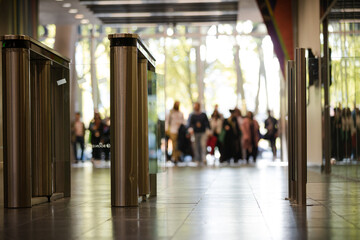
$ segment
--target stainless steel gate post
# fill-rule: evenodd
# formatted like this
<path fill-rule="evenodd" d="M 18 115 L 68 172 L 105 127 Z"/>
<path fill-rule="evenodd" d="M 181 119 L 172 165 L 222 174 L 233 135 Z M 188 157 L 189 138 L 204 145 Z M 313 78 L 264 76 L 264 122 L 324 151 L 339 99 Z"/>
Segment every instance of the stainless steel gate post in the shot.
<path fill-rule="evenodd" d="M 4 165 L 4 207 L 11 208 L 31 207 L 32 203 L 37 204 L 48 200 L 52 197 L 70 196 L 70 132 L 69 99 L 69 60 L 46 46 L 27 36 L 21 35 L 6 35 L 0 37 L 2 44 L 3 92 L 3 115 Z M 42 197 L 41 199 L 32 197 Z"/>
<path fill-rule="evenodd" d="M 135 34 L 114 34 L 109 35 L 110 45 L 110 60 L 111 64 L 110 69 L 111 73 L 110 84 L 111 126 L 111 202 L 112 206 L 122 207 L 129 206 L 138 206 L 138 89 L 138 63 L 137 40 L 138 36 Z"/>
<path fill-rule="evenodd" d="M 32 107 L 31 111 L 32 125 L 31 129 L 32 131 L 32 188 L 32 197 L 43 196 L 52 196 L 52 168 L 51 161 L 52 155 L 51 150 L 52 146 L 51 142 L 51 100 L 50 96 L 51 90 L 50 86 L 51 82 L 51 62 L 48 60 L 31 61 L 31 97 Z"/>
<path fill-rule="evenodd" d="M 306 193 L 307 171 L 307 145 L 306 113 L 306 66 L 305 49 L 299 47 L 296 51 L 296 103 L 296 120 L 295 124 L 296 132 L 296 145 L 295 143 L 296 148 L 297 162 L 296 161 L 297 166 L 296 171 L 297 183 L 296 192 L 297 204 L 302 205 L 306 205 Z"/>
<path fill-rule="evenodd" d="M 31 207 L 31 199 L 32 195 L 31 188 L 31 111 L 29 64 L 30 64 L 30 50 L 25 39 L 19 40 L 10 45 L 3 44 L 2 56 L 3 60 L 3 125 L 4 151 L 4 206 L 8 208 Z"/>
<path fill-rule="evenodd" d="M 295 156 L 296 158 L 295 149 L 295 143 L 294 139 L 295 135 L 295 123 L 294 125 L 295 119 L 295 62 L 291 60 L 288 63 L 287 73 L 288 95 L 288 151 L 288 178 L 289 200 L 295 200 L 295 168 L 296 167 L 295 162 Z"/>
<path fill-rule="evenodd" d="M 138 94 L 139 100 L 139 146 L 138 144 L 139 154 L 138 172 L 139 180 L 139 195 L 143 197 L 143 201 L 145 197 L 146 199 L 146 195 L 150 193 L 149 159 L 148 136 L 148 103 L 147 99 L 148 91 L 147 83 L 148 79 L 147 77 L 148 63 L 147 59 L 139 59 L 138 68 L 139 96 Z"/>

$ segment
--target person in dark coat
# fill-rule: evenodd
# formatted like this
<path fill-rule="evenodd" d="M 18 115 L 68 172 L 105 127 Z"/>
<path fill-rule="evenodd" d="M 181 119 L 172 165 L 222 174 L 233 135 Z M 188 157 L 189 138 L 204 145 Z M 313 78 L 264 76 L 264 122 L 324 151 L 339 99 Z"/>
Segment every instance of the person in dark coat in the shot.
<path fill-rule="evenodd" d="M 332 140 L 332 147 L 333 157 L 338 161 L 342 161 L 344 156 L 343 146 L 342 137 L 342 111 L 340 108 L 336 108 L 335 110 L 335 114 L 333 122 L 334 130 L 334 132 Z"/>
<path fill-rule="evenodd" d="M 267 133 L 265 134 L 264 139 L 268 140 L 270 144 L 271 150 L 272 148 L 273 157 L 275 160 L 277 151 L 276 146 L 276 139 L 278 136 L 278 120 L 273 117 L 270 110 L 268 110 L 268 118 L 264 121 L 266 130 L 267 128 Z"/>
<path fill-rule="evenodd" d="M 206 146 L 207 136 L 206 131 L 210 129 L 210 126 L 209 121 L 207 115 L 203 112 L 201 110 L 201 106 L 199 102 L 195 102 L 194 105 L 194 110 L 192 114 L 190 116 L 188 120 L 189 129 L 188 129 L 190 133 L 194 135 L 194 144 L 193 142 L 194 158 L 195 160 L 202 164 L 206 163 Z"/>
<path fill-rule="evenodd" d="M 360 112 L 359 108 L 356 108 L 355 124 L 356 132 L 356 152 L 355 157 L 356 155 L 356 160 L 360 161 Z"/>
<path fill-rule="evenodd" d="M 104 125 L 102 121 L 99 113 L 95 112 L 94 114 L 94 118 L 90 123 L 89 130 L 91 135 L 90 136 L 90 141 L 92 145 L 92 159 L 95 160 L 100 160 L 101 158 L 101 154 L 102 150 L 100 144 L 102 137 L 103 133 Z"/>
<path fill-rule="evenodd" d="M 224 120 L 223 125 L 223 129 L 226 131 L 225 136 L 223 141 L 220 161 L 222 162 L 227 161 L 229 162 L 233 157 L 234 161 L 234 162 L 238 162 L 238 160 L 242 158 L 241 143 L 240 141 L 241 137 L 241 132 L 237 119 L 236 110 L 234 109 L 230 110 L 231 114 L 229 118 Z"/>
<path fill-rule="evenodd" d="M 191 136 L 188 131 L 187 127 L 183 124 L 181 124 L 178 131 L 178 141 L 177 145 L 178 149 L 182 154 L 184 156 L 193 156 L 193 153 L 191 140 Z"/>
<path fill-rule="evenodd" d="M 103 153 L 104 153 L 105 161 L 109 161 L 110 159 L 110 118 L 106 118 L 106 120 L 103 125 L 103 132 L 101 141 L 102 145 Z"/>

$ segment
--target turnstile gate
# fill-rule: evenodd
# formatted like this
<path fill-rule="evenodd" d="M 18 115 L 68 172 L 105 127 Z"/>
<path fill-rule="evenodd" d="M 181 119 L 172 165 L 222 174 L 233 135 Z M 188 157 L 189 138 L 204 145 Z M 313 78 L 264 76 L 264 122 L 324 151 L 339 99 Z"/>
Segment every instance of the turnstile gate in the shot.
<path fill-rule="evenodd" d="M 11 208 L 30 207 L 39 200 L 38 197 L 43 197 L 48 200 L 55 195 L 66 197 L 70 196 L 70 128 L 69 95 L 69 66 L 70 60 L 64 57 L 37 41 L 23 35 L 7 35 L 0 38 L 2 42 L 3 104 L 4 169 L 4 207 Z"/>
<path fill-rule="evenodd" d="M 147 95 L 148 89 L 147 82 L 148 70 L 155 72 L 155 60 L 143 43 L 137 34 L 109 34 L 110 46 L 111 77 L 110 82 L 111 128 L 111 205 L 117 207 L 138 206 L 139 197 L 146 197 L 150 192 L 149 160 L 148 137 L 148 108 Z M 157 181 L 152 181 L 155 185 Z"/>
<path fill-rule="evenodd" d="M 288 168 L 289 200 L 299 205 L 306 205 L 306 194 L 307 172 L 307 148 L 306 103 L 306 66 L 305 49 L 301 48 L 298 48 L 295 55 L 296 57 L 295 61 L 288 61 L 287 81 L 288 87 L 288 156 Z"/>

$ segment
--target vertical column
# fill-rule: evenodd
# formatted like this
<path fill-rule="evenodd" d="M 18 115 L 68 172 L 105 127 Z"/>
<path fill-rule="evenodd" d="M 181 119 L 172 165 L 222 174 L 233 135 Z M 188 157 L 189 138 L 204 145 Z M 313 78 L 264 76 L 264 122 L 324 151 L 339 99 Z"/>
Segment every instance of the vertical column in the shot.
<path fill-rule="evenodd" d="M 137 35 L 133 34 L 116 34 L 109 35 L 110 43 L 110 70 L 111 74 L 110 83 L 110 99 L 112 123 L 111 128 L 111 200 L 112 206 L 120 207 L 131 206 L 138 206 L 138 111 L 138 63 L 137 40 Z"/>
<path fill-rule="evenodd" d="M 138 97 L 139 101 L 139 143 L 138 147 L 139 151 L 139 173 L 138 171 L 139 179 L 139 195 L 144 197 L 150 193 L 149 172 L 149 159 L 148 136 L 148 104 L 147 97 L 148 93 L 147 82 L 148 81 L 147 76 L 147 70 L 148 61 L 145 59 L 139 59 L 138 72 L 139 93 Z"/>
<path fill-rule="evenodd" d="M 330 162 L 331 156 L 331 141 L 335 140 L 331 138 L 330 112 L 329 93 L 329 61 L 330 55 L 329 57 L 328 34 L 328 20 L 326 17 L 323 21 L 323 40 L 324 38 L 323 50 L 324 54 L 323 61 L 321 61 L 321 69 L 324 69 L 324 71 L 320 71 L 323 84 L 324 88 L 324 143 L 323 150 L 324 148 L 325 168 L 325 173 L 330 174 L 331 172 L 331 166 Z"/>
<path fill-rule="evenodd" d="M 38 28 L 38 0 L 28 0 L 8 1 L 0 0 L 0 36 L 10 34 L 25 34 L 31 36 L 36 39 L 38 34 L 37 32 Z M 3 155 L 3 124 L 2 93 L 2 89 L 0 89 L 0 154 L 0 166 L 4 163 Z M 2 63 L 1 59 L 2 51 L 0 46 L 0 85 L 2 85 Z M 3 193 L 1 190 L 0 195 L 0 199 L 3 198 Z M 3 178 L 0 179 L 0 184 L 3 184 Z"/>
<path fill-rule="evenodd" d="M 51 62 L 46 60 L 31 61 L 31 101 L 32 111 L 31 109 L 32 125 L 31 129 L 32 133 L 32 141 L 33 145 L 32 150 L 32 196 L 50 196 L 52 193 L 52 182 L 51 147 L 52 149 L 51 141 L 51 102 L 50 93 L 51 91 L 50 86 L 51 82 L 50 77 Z"/>
<path fill-rule="evenodd" d="M 30 89 L 30 65 L 30 53 L 27 45 L 29 41 L 21 40 L 16 41 L 9 41 L 11 44 L 6 41 L 3 42 L 2 61 L 3 59 L 3 128 L 4 150 L 4 206 L 8 208 L 31 207 L 31 127 L 31 117 L 30 112 L 31 108 Z"/>
<path fill-rule="evenodd" d="M 37 40 L 38 22 L 39 4 L 39 0 L 18 0 L 16 1 L 0 1 L 0 22 L 3 24 L 0 24 L 0 35 L 11 34 L 24 34 L 29 36 Z"/>
<path fill-rule="evenodd" d="M 305 48 L 297 48 L 296 51 L 296 91 L 295 93 L 296 97 L 296 116 L 296 120 L 295 124 L 296 132 L 295 136 L 296 140 L 296 150 L 297 160 L 296 165 L 297 173 L 296 171 L 297 183 L 296 192 L 297 204 L 302 205 L 306 205 L 306 192 L 307 170 L 307 137 L 306 120 L 307 122 L 306 113 L 306 67 Z"/>
<path fill-rule="evenodd" d="M 295 135 L 295 92 L 295 62 L 291 60 L 292 61 L 288 61 L 287 73 L 288 95 L 288 137 L 287 135 L 288 143 L 288 176 L 289 198 L 291 200 L 295 200 L 295 156 L 296 158 L 295 151 L 295 143 L 294 139 Z"/>

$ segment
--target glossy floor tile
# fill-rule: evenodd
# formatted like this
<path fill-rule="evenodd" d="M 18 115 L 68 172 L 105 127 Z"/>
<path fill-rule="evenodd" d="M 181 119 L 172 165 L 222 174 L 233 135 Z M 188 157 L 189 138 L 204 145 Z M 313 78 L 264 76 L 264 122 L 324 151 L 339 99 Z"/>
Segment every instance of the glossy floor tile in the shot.
<path fill-rule="evenodd" d="M 347 182 L 340 178 L 320 174 L 318 168 L 309 168 L 307 190 L 307 207 L 292 206 L 287 199 L 287 166 L 283 164 L 260 159 L 256 164 L 242 164 L 223 166 L 193 167 L 176 167 L 168 168 L 167 172 L 158 175 L 158 196 L 143 203 L 137 208 L 110 208 L 110 172 L 108 168 L 93 168 L 90 164 L 72 169 L 72 197 L 36 206 L 30 209 L 4 209 L 1 204 L 0 219 L 0 239 L 208 239 L 218 239 L 222 240 L 235 239 L 360 239 L 360 182 Z"/>

